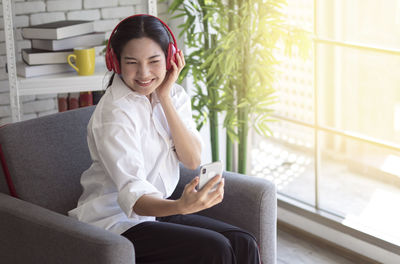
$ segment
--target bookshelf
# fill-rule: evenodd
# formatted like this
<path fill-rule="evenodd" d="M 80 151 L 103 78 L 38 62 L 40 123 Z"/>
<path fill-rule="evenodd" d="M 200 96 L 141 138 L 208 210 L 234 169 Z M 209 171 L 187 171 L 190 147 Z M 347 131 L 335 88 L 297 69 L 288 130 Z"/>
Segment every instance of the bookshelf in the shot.
<path fill-rule="evenodd" d="M 27 95 L 66 93 L 74 92 L 102 90 L 108 81 L 108 77 L 106 68 L 104 63 L 96 63 L 96 70 L 94 74 L 90 76 L 79 76 L 74 72 L 35 77 L 31 78 L 24 78 L 17 76 L 16 65 L 15 38 L 14 14 L 12 8 L 12 0 L 2 0 L 5 40 L 7 57 L 8 79 L 10 93 L 10 105 L 12 122 L 20 121 L 21 115 L 20 96 Z M 157 0 L 147 0 L 148 12 L 151 15 L 157 15 Z"/>
<path fill-rule="evenodd" d="M 19 87 L 19 95 L 33 95 L 57 93 L 68 93 L 75 92 L 92 91 L 101 90 L 105 87 L 108 82 L 109 76 L 106 72 L 107 72 L 106 68 L 104 64 L 96 64 L 96 69 L 94 74 L 90 76 L 79 76 L 76 72 L 72 72 L 59 74 L 48 75 L 36 77 L 28 78 L 18 77 Z"/>

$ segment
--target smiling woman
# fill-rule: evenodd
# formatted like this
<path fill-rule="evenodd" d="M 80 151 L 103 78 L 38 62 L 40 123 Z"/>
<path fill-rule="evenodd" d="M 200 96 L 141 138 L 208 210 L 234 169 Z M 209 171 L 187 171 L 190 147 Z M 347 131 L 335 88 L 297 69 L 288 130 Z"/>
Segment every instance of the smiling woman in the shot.
<path fill-rule="evenodd" d="M 95 109 L 88 125 L 88 144 L 93 162 L 91 167 L 82 174 L 81 181 L 84 191 L 78 202 L 78 206 L 69 212 L 70 216 L 126 237 L 134 244 L 136 263 L 259 263 L 258 247 L 254 236 L 245 230 L 210 218 L 193 214 L 221 203 L 224 195 L 224 181 L 219 174 L 213 178 L 200 190 L 195 189 L 199 182 L 199 177 L 195 177 L 185 187 L 180 197 L 176 200 L 168 199 L 174 191 L 179 180 L 179 163 L 190 169 L 196 169 L 200 164 L 202 142 L 191 115 L 191 101 L 183 88 L 175 83 L 185 63 L 182 52 L 177 49 L 176 44 L 169 42 L 168 27 L 158 18 L 146 15 L 136 15 L 125 19 L 114 29 L 107 47 L 106 58 L 107 68 L 114 72 L 106 92 Z M 217 184 L 217 189 L 210 190 Z"/>

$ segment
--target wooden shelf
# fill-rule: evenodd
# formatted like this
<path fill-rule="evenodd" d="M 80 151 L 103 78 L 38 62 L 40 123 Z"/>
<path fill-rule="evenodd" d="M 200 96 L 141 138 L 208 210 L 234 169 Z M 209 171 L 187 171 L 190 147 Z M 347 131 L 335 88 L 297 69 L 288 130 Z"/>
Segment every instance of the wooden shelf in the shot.
<path fill-rule="evenodd" d="M 102 90 L 106 87 L 109 77 L 106 69 L 104 64 L 96 64 L 96 69 L 94 74 L 89 76 L 79 76 L 75 71 L 66 73 L 35 77 L 31 78 L 26 78 L 18 77 L 19 95 L 30 95 L 64 93 L 76 92 L 91 91 Z"/>

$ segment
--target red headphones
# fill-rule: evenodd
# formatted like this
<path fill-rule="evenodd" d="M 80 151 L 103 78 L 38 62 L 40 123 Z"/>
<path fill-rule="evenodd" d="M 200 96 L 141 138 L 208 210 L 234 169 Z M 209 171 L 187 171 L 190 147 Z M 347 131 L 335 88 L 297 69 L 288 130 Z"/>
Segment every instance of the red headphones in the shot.
<path fill-rule="evenodd" d="M 115 73 L 120 74 L 121 72 L 120 66 L 118 60 L 118 59 L 112 48 L 110 44 L 111 40 L 112 37 L 114 33 L 118 28 L 121 23 L 128 19 L 138 16 L 148 16 L 153 17 L 160 21 L 162 23 L 169 33 L 173 40 L 173 42 L 169 42 L 168 47 L 168 49 L 166 61 L 166 69 L 169 70 L 173 67 L 172 66 L 170 61 L 172 58 L 176 64 L 177 62 L 176 57 L 175 55 L 178 50 L 176 40 L 172 32 L 166 23 L 165 23 L 160 19 L 154 16 L 145 14 L 139 14 L 131 16 L 130 16 L 122 20 L 113 30 L 108 41 L 105 57 L 107 69 L 110 71 L 114 71 Z"/>

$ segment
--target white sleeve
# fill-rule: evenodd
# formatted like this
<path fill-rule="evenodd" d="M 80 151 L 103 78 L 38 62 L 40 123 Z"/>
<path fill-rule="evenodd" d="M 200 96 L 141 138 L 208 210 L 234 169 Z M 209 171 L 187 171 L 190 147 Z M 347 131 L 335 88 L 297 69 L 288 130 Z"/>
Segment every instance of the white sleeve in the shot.
<path fill-rule="evenodd" d="M 144 162 L 141 150 L 141 144 L 139 136 L 135 132 L 134 128 L 116 123 L 109 123 L 93 128 L 93 135 L 100 160 L 104 167 L 107 173 L 113 180 L 118 190 L 118 203 L 127 216 L 131 218 L 133 211 L 133 207 L 136 202 L 142 195 L 147 194 L 154 195 L 162 197 L 162 193 L 157 190 L 146 178 L 144 170 Z"/>
<path fill-rule="evenodd" d="M 204 144 L 201 136 L 199 132 L 196 127 L 196 125 L 193 119 L 192 115 L 191 100 L 189 96 L 183 88 L 184 87 L 178 86 L 180 85 L 175 84 L 174 88 L 176 89 L 174 95 L 172 96 L 174 105 L 182 121 L 185 125 L 187 129 L 193 133 L 198 139 L 202 146 L 203 149 L 204 145 Z"/>

